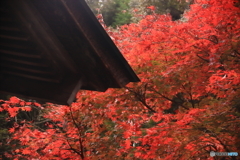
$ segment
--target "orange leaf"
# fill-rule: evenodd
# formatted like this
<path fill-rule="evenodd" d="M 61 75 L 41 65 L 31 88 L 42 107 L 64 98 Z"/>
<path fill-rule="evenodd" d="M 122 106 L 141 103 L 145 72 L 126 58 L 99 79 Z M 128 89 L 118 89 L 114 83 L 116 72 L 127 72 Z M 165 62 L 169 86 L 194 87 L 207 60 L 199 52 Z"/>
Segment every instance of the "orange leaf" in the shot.
<path fill-rule="evenodd" d="M 10 128 L 9 131 L 11 133 L 13 133 L 15 130 L 14 126 L 13 128 Z"/>
<path fill-rule="evenodd" d="M 131 140 L 129 139 L 128 138 L 125 142 L 125 148 L 127 149 L 131 148 Z"/>
<path fill-rule="evenodd" d="M 17 114 L 18 109 L 19 111 L 19 107 L 15 107 L 11 108 L 8 108 L 8 111 L 10 115 L 10 117 L 15 117 Z"/>
<path fill-rule="evenodd" d="M 19 103 L 20 101 L 20 99 L 16 97 L 11 97 L 10 100 L 11 103 Z"/>
<path fill-rule="evenodd" d="M 31 154 L 31 151 L 27 149 L 23 149 L 22 154 Z"/>

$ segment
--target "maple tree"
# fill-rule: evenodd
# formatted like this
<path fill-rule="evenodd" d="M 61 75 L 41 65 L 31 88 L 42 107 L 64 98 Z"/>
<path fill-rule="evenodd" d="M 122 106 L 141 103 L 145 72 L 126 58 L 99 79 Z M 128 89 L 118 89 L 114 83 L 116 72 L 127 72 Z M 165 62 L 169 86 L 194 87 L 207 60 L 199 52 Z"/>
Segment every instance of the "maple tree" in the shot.
<path fill-rule="evenodd" d="M 106 28 L 109 34 L 140 78 L 142 83 L 132 83 L 121 89 L 110 89 L 103 93 L 88 91 L 80 91 L 77 95 L 77 101 L 68 106 L 49 104 L 42 105 L 32 102 L 26 102 L 13 96 L 9 101 L 1 101 L 0 111 L 8 113 L 7 120 L 13 122 L 9 130 L 12 136 L 6 140 L 12 149 L 5 152 L 6 157 L 18 159 L 80 159 L 84 160 L 111 159 L 208 159 L 215 159 L 209 156 L 210 151 L 223 152 L 240 151 L 240 105 L 239 101 L 240 93 L 240 29 L 240 18 L 239 1 L 231 0 L 197 0 L 184 15 L 184 21 L 172 21 L 170 15 L 159 15 L 154 12 L 154 7 L 149 7 L 153 13 L 144 17 L 139 23 L 125 25 L 115 30 Z M 28 118 L 19 116 L 34 110 L 38 112 L 32 117 Z M 237 157 L 227 157 L 232 160 Z"/>

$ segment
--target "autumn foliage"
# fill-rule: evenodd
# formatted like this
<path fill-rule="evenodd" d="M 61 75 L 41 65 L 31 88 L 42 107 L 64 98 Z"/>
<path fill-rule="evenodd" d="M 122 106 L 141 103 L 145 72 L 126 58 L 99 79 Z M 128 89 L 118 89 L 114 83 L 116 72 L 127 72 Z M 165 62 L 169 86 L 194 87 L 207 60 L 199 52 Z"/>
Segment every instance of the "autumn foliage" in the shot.
<path fill-rule="evenodd" d="M 42 106 L 37 103 L 29 102 L 13 97 L 8 101 L 1 101 L 1 113 L 5 112 L 8 116 L 6 120 L 13 122 L 8 132 L 12 135 L 7 139 L 7 143 L 11 145 L 11 149 L 5 152 L 3 156 L 15 159 L 38 159 L 45 160 L 54 159 L 58 160 L 67 159 L 93 160 L 104 159 L 154 160 L 167 159 L 171 160 L 180 159 L 215 159 L 209 156 L 210 151 L 223 152 L 240 152 L 240 48 L 240 16 L 239 1 L 231 0 L 197 0 L 185 14 L 183 19 L 178 21 L 171 21 L 170 15 L 158 15 L 153 13 L 144 17 L 139 23 L 121 26 L 117 29 L 105 28 L 130 64 L 141 79 L 141 83 L 132 83 L 121 89 L 110 89 L 103 93 L 87 91 L 80 91 L 77 95 L 77 101 L 69 106 L 46 104 Z M 29 114 L 28 119 L 20 116 L 23 112 Z M 30 112 L 37 113 L 34 117 Z M 237 157 L 226 157 L 232 159 Z"/>

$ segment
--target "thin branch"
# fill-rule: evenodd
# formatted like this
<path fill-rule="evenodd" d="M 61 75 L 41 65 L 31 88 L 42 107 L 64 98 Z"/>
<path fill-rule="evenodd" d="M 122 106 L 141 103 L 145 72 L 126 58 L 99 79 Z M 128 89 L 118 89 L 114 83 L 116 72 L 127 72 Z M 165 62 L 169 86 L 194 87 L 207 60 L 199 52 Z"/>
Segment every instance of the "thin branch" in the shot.
<path fill-rule="evenodd" d="M 193 103 L 193 98 L 191 92 L 191 88 L 190 86 L 190 91 L 187 91 L 187 90 L 183 84 L 182 86 L 183 88 L 187 93 L 190 97 L 190 102 L 192 106 L 192 108 L 195 108 L 194 101 Z"/>
<path fill-rule="evenodd" d="M 76 153 L 81 156 L 81 153 L 71 146 L 70 142 L 69 141 L 67 137 L 66 139 L 68 144 L 70 148 L 70 150 L 72 150 Z"/>
<path fill-rule="evenodd" d="M 146 87 L 145 85 L 145 89 L 144 93 L 141 94 L 133 90 L 128 87 L 124 87 L 134 94 L 137 99 L 149 110 L 154 113 L 158 113 L 153 109 L 152 110 L 151 106 L 149 106 L 146 102 L 145 95 Z"/>
<path fill-rule="evenodd" d="M 152 92 L 153 91 L 161 96 L 161 97 L 166 99 L 172 102 L 173 103 L 179 103 L 165 96 L 159 92 L 152 88 Z M 187 110 L 189 110 L 189 109 L 181 104 L 178 105 Z"/>
<path fill-rule="evenodd" d="M 80 129 L 78 124 L 76 122 L 73 116 L 71 106 L 69 106 L 70 110 L 70 114 L 74 124 L 77 128 L 79 136 L 80 151 L 79 155 L 80 155 L 82 160 L 84 160 L 84 156 L 85 158 L 84 154 L 82 140 L 81 136 L 82 137 L 81 133 L 81 129 Z"/>
<path fill-rule="evenodd" d="M 203 58 L 197 54 L 196 55 L 197 57 L 203 60 L 208 63 L 211 61 L 208 60 Z"/>
<path fill-rule="evenodd" d="M 208 52 L 203 50 L 197 46 L 196 45 L 192 45 L 193 47 L 198 49 L 204 52 L 208 55 L 210 54 Z M 197 54 L 196 55 L 197 57 L 203 60 L 208 63 L 211 61 L 208 60 L 203 58 Z M 176 37 L 182 40 L 187 43 L 188 43 L 186 40 L 177 36 Z"/>
<path fill-rule="evenodd" d="M 53 120 L 49 119 L 48 119 L 41 121 L 32 123 L 35 124 L 35 125 L 47 122 L 51 122 Z"/>

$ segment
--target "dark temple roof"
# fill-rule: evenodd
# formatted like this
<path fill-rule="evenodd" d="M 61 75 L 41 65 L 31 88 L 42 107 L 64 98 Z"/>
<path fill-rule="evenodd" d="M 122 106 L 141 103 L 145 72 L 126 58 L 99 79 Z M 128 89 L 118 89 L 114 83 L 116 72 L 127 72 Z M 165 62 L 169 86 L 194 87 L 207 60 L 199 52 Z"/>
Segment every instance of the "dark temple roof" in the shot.
<path fill-rule="evenodd" d="M 122 55 L 97 20 L 87 5 L 84 0 L 1 0 L 0 11 L 0 89 L 0 93 L 7 95 L 16 95 L 25 98 L 39 100 L 43 102 L 52 102 L 60 104 L 69 104 L 75 99 L 75 95 L 79 89 L 102 91 L 112 88 L 120 88 L 130 82 L 138 82 L 138 78 Z"/>

